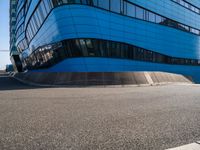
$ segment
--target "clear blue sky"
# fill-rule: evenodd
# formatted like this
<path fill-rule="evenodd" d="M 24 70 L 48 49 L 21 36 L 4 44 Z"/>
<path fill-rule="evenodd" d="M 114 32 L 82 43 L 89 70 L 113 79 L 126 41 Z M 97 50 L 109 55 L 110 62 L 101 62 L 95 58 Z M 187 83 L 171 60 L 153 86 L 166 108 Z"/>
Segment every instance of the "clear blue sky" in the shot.
<path fill-rule="evenodd" d="M 9 48 L 9 0 L 0 0 L 0 50 L 8 50 Z M 5 65 L 10 63 L 9 54 L 9 52 L 0 52 L 0 69 L 2 69 L 6 66 Z"/>

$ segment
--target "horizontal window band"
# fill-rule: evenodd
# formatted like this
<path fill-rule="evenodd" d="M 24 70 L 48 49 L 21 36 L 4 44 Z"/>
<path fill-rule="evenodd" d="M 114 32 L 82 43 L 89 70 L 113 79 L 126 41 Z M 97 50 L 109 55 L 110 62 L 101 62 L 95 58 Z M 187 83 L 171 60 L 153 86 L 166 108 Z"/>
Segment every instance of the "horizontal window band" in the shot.
<path fill-rule="evenodd" d="M 128 60 L 142 61 L 145 62 L 158 63 L 174 65 L 181 65 L 200 66 L 200 60 L 196 59 L 178 58 L 169 56 L 139 47 L 132 45 L 124 43 L 111 41 L 107 40 L 97 39 L 86 39 L 75 39 L 65 40 L 55 43 L 43 46 L 40 47 L 33 51 L 30 56 L 22 60 L 24 69 L 32 70 L 39 69 L 48 68 L 66 59 L 70 58 L 87 57 L 108 58 L 112 58 Z"/>
<path fill-rule="evenodd" d="M 200 8 L 184 0 L 170 0 L 172 1 L 187 9 L 193 12 L 198 14 L 199 16 L 200 14 Z"/>

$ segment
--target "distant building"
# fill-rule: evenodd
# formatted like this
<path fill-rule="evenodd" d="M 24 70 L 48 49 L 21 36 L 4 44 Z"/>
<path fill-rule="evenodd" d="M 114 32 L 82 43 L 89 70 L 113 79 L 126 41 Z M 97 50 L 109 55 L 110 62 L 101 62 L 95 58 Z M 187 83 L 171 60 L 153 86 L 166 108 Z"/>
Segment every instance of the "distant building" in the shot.
<path fill-rule="evenodd" d="M 5 71 L 8 72 L 13 72 L 14 70 L 13 65 L 11 64 L 7 64 L 6 67 Z"/>
<path fill-rule="evenodd" d="M 23 70 L 50 72 L 120 72 L 143 71 L 160 71 L 176 73 L 194 77 L 193 78 L 200 83 L 200 1 L 182 0 L 17 0 L 17 7 L 11 6 L 11 10 L 15 11 L 11 15 L 16 13 L 16 21 L 10 21 L 16 31 L 11 36 L 14 42 L 16 36 L 16 41 L 17 49 L 20 54 L 20 59 L 23 65 Z M 11 39 L 11 57 L 13 52 L 16 51 L 14 45 L 13 48 Z"/>

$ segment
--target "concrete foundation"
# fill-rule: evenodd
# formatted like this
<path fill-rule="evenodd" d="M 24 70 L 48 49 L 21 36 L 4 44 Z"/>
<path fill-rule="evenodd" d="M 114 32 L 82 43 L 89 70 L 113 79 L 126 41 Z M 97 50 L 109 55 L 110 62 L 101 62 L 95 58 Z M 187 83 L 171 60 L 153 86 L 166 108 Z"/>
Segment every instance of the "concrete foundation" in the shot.
<path fill-rule="evenodd" d="M 40 73 L 33 72 L 27 73 L 19 73 L 12 75 L 16 78 L 22 81 L 29 83 L 42 85 L 67 86 L 79 86 L 100 85 L 153 85 L 165 83 L 193 83 L 192 79 L 190 77 L 186 77 L 182 75 L 160 72 L 125 72 L 127 73 L 121 72 L 101 72 L 103 73 L 95 72 L 79 73 L 75 72 L 61 73 L 46 73 L 38 72 Z"/>

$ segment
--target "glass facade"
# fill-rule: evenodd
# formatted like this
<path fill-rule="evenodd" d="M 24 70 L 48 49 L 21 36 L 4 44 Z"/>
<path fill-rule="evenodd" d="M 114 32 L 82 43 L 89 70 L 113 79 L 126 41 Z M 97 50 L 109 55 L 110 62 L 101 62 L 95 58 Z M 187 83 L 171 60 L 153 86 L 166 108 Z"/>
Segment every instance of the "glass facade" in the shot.
<path fill-rule="evenodd" d="M 16 47 L 16 29 L 17 19 L 16 21 L 17 15 L 16 17 L 17 13 L 17 8 L 16 10 L 17 4 L 17 0 L 10 0 L 10 22 L 9 20 L 10 28 L 10 57 L 12 64 L 13 62 L 13 66 L 16 72 L 17 71 L 22 71 L 22 66 L 21 62 L 19 58 L 19 54 Z M 22 15 L 24 14 L 19 14 Z"/>
<path fill-rule="evenodd" d="M 197 7 L 187 1 L 183 0 L 171 0 L 173 1 L 188 9 L 198 14 L 200 14 L 200 8 Z"/>
<path fill-rule="evenodd" d="M 16 39 L 15 34 L 16 17 L 16 0 L 11 0 L 10 3 L 10 49 L 11 51 L 15 51 L 16 50 L 15 43 Z"/>
<path fill-rule="evenodd" d="M 90 59 L 101 58 L 110 62 L 112 71 L 122 71 L 118 68 L 127 68 L 122 70 L 125 71 L 134 71 L 134 67 L 141 71 L 152 70 L 168 71 L 172 68 L 164 68 L 163 65 L 168 65 L 173 68 L 179 66 L 181 68 L 188 67 L 199 67 L 200 63 L 200 45 L 198 44 L 200 40 L 200 12 L 199 14 L 200 3 L 183 0 L 153 0 L 149 1 L 143 0 L 56 0 L 41 0 L 37 1 L 29 0 L 15 0 L 15 16 L 13 24 L 13 31 L 11 37 L 17 39 L 14 43 L 20 55 L 20 60 L 23 66 L 23 70 L 46 70 L 61 63 L 74 58 L 79 58 Z M 113 59 L 121 61 L 123 60 L 130 62 L 126 67 L 121 64 L 117 67 L 112 62 Z M 107 69 L 102 69 L 97 62 L 99 59 L 94 62 L 93 66 L 100 67 L 103 71 Z M 155 64 L 157 67 L 144 68 L 150 64 Z M 139 63 L 143 63 L 142 68 L 136 66 Z M 64 69 L 69 64 L 65 64 Z M 73 69 L 78 70 L 78 67 Z M 84 64 L 86 66 L 91 64 Z"/>
<path fill-rule="evenodd" d="M 68 1 L 62 0 L 44 0 L 46 1 L 41 1 L 34 12 L 26 30 L 26 35 L 28 43 L 29 42 L 33 39 L 35 35 L 43 23 L 50 12 L 54 7 L 57 7 L 62 5 L 73 4 L 80 4 L 93 6 L 123 15 L 136 18 L 142 20 L 162 25 L 174 28 L 181 30 L 198 35 L 199 37 L 200 35 L 200 29 L 197 29 L 173 20 L 160 15 L 141 7 L 134 4 L 134 3 L 126 1 L 127 0 L 94 0 L 96 1 L 91 0 L 87 0 L 83 1 L 77 0 Z M 23 32 L 19 27 L 20 33 L 22 33 Z M 23 48 L 19 47 L 21 51 Z"/>

